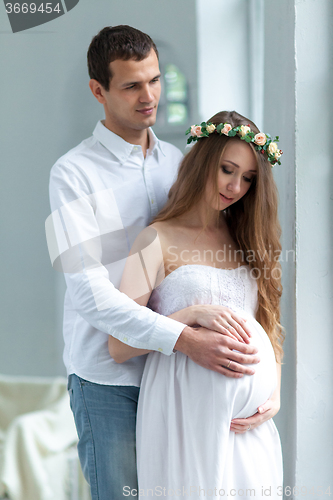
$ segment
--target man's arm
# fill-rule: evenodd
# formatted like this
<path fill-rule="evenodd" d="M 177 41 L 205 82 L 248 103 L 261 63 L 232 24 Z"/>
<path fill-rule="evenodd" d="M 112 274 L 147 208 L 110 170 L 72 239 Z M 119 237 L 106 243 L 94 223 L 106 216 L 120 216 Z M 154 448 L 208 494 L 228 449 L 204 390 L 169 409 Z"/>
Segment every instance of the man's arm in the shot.
<path fill-rule="evenodd" d="M 110 260 L 117 255 L 112 267 L 121 267 L 123 259 L 127 258 L 128 250 L 127 233 L 122 224 L 112 188 L 91 194 L 91 188 L 84 174 L 65 161 L 55 165 L 51 171 L 50 184 L 50 198 L 52 214 L 47 220 L 46 225 L 50 254 L 53 265 L 64 273 L 73 309 L 95 328 L 122 340 L 135 347 L 144 349 L 161 350 L 166 354 L 171 354 L 176 340 L 185 326 L 178 322 L 160 315 L 136 303 L 124 294 L 117 290 L 110 280 L 108 269 L 102 264 L 106 252 L 114 251 L 107 245 L 112 238 L 118 248 Z M 138 261 L 140 265 L 141 256 L 137 255 Z"/>

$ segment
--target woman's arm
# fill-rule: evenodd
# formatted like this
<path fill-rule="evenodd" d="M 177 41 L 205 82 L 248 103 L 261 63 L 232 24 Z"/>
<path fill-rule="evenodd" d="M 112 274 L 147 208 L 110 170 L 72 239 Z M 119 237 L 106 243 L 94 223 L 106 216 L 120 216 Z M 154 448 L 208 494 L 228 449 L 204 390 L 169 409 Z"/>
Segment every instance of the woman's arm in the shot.
<path fill-rule="evenodd" d="M 164 278 L 164 274 L 163 254 L 158 234 L 156 230 L 150 226 L 144 229 L 139 235 L 135 241 L 126 262 L 119 290 L 124 293 L 140 305 L 146 306 L 153 288 Z M 108 344 L 109 352 L 112 358 L 118 363 L 122 363 L 134 357 L 149 353 L 151 351 L 132 347 L 109 335 Z"/>
<path fill-rule="evenodd" d="M 126 344 L 111 336 L 109 336 L 108 343 L 109 353 L 116 363 L 122 363 L 134 357 L 139 356 L 149 353 L 153 351 L 147 350 L 134 348 Z"/>

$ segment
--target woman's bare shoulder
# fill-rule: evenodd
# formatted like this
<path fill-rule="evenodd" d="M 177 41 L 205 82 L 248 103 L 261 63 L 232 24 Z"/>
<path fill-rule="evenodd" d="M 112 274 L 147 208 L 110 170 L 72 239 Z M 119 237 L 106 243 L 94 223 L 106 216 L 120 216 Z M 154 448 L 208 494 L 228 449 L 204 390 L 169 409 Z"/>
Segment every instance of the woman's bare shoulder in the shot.
<path fill-rule="evenodd" d="M 165 221 L 161 221 L 155 222 L 148 227 L 150 227 L 156 230 L 157 234 L 161 236 L 166 236 L 171 233 L 173 233 L 180 227 L 179 223 L 177 219 L 173 218 Z"/>
<path fill-rule="evenodd" d="M 151 226 L 147 226 L 147 227 L 140 231 L 141 232 L 137 235 L 131 248 L 130 254 L 137 253 L 138 251 L 142 251 L 143 249 L 148 247 L 159 240 L 159 234 L 157 231 L 157 229 Z"/>

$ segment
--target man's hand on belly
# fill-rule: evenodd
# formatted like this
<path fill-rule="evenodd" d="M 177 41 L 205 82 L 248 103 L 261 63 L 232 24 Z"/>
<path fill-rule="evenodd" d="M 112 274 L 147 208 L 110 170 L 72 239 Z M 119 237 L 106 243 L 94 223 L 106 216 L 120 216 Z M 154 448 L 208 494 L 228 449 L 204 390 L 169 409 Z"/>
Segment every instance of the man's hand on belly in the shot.
<path fill-rule="evenodd" d="M 259 357 L 255 355 L 258 351 L 256 347 L 247 344 L 233 339 L 221 333 L 202 327 L 196 328 L 186 327 L 179 337 L 175 345 L 175 350 L 183 353 L 190 357 L 193 361 L 199 365 L 232 378 L 241 378 L 244 374 L 253 375 L 255 370 L 249 366 L 244 366 L 258 363 L 260 361 Z"/>

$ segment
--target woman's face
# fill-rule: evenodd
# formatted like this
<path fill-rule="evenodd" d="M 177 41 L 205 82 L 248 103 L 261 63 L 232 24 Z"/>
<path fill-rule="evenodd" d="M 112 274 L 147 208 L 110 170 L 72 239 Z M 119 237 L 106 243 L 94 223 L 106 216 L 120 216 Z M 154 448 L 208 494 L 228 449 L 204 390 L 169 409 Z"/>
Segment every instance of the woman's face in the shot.
<path fill-rule="evenodd" d="M 219 210 L 223 210 L 243 197 L 249 189 L 257 171 L 257 164 L 255 154 L 250 146 L 244 141 L 236 139 L 228 141 L 223 153 L 217 179 L 219 196 L 218 207 L 215 198 L 215 190 L 212 182 L 208 182 L 206 188 L 205 198 L 212 208 Z"/>

